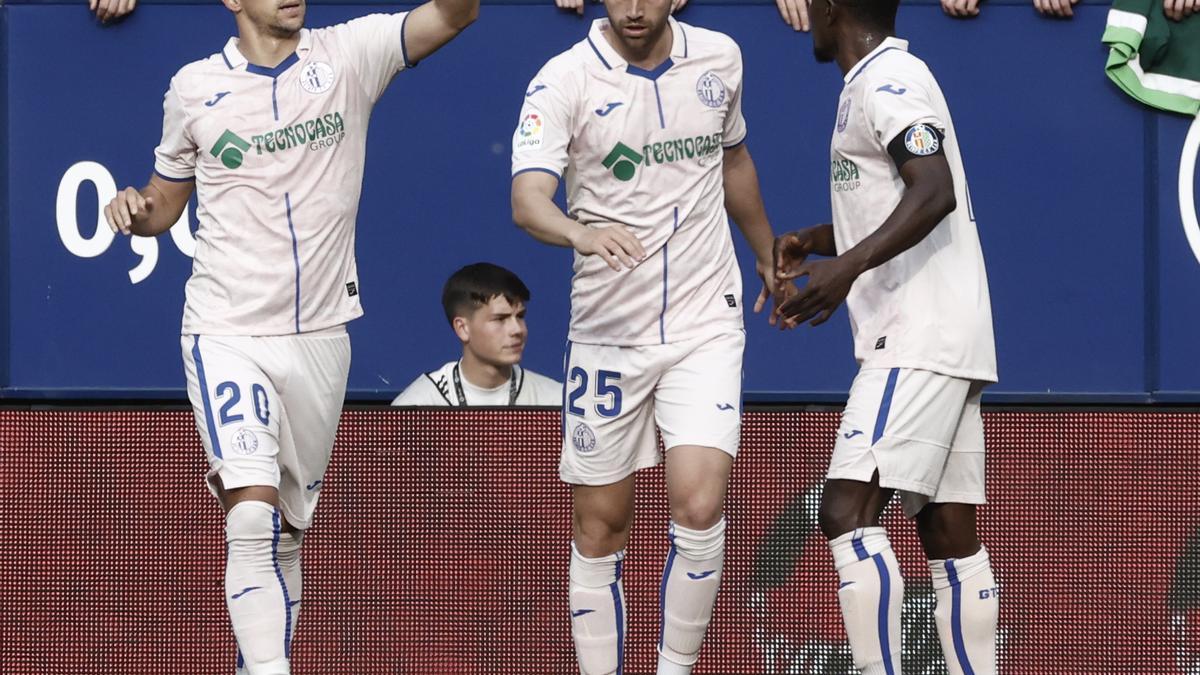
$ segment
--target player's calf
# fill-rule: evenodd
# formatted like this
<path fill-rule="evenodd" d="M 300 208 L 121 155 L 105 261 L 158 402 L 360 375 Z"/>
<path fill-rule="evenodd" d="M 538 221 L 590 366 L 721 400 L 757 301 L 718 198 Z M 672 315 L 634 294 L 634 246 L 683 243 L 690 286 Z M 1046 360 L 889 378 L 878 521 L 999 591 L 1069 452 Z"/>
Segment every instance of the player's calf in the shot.
<path fill-rule="evenodd" d="M 723 570 L 726 521 L 721 516 L 713 526 L 700 530 L 685 527 L 674 521 L 669 526 L 668 537 L 671 545 L 664 568 L 660 600 L 661 624 L 658 648 L 659 656 L 658 675 L 687 675 L 697 660 L 711 617 Z"/>
<path fill-rule="evenodd" d="M 999 612 L 997 587 L 986 548 L 981 547 L 975 554 L 965 558 L 933 559 L 928 560 L 936 601 L 935 620 L 948 671 L 952 675 L 991 675 L 996 673 L 996 636 Z"/>
<path fill-rule="evenodd" d="M 830 544 L 840 582 L 838 594 L 845 626 L 855 665 L 865 675 L 897 675 L 900 671 L 901 638 L 900 621 L 904 587 L 898 563 L 885 531 L 880 526 L 854 530 L 832 540 Z"/>
<path fill-rule="evenodd" d="M 610 555 L 593 558 L 583 556 L 572 541 L 569 574 L 569 600 L 573 637 L 581 675 L 611 675 L 622 672 L 626 618 L 622 576 L 623 550 Z"/>
<path fill-rule="evenodd" d="M 226 515 L 226 539 L 228 547 L 225 586 L 227 604 L 245 673 L 249 675 L 288 675 L 294 617 L 291 593 L 280 564 L 280 544 L 285 537 L 282 518 L 278 510 L 266 502 L 250 500 L 237 502 Z M 287 536 L 296 546 L 295 566 L 298 572 L 298 537 Z M 284 544 L 285 558 L 291 542 Z"/>

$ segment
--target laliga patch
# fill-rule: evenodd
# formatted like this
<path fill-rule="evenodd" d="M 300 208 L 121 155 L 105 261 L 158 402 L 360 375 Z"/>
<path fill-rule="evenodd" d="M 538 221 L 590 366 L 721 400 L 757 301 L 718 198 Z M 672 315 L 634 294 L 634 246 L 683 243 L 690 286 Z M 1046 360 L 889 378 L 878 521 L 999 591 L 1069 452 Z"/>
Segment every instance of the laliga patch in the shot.
<path fill-rule="evenodd" d="M 722 80 L 712 71 L 706 71 L 697 81 L 696 89 L 699 100 L 705 105 L 711 108 L 718 108 L 724 103 L 727 95 L 726 88 Z"/>
<path fill-rule="evenodd" d="M 259 443 L 256 435 L 253 431 L 247 428 L 241 428 L 234 436 L 232 442 L 233 449 L 241 455 L 250 455 L 255 453 L 258 448 Z"/>
<path fill-rule="evenodd" d="M 517 149 L 525 148 L 538 147 L 542 144 L 544 133 L 544 123 L 542 117 L 537 113 L 532 112 L 525 115 L 522 119 L 517 130 L 517 141 L 516 145 Z"/>
<path fill-rule="evenodd" d="M 334 70 L 327 62 L 315 61 L 305 66 L 300 76 L 300 83 L 303 89 L 313 95 L 325 93 L 334 86 L 335 79 Z"/>
<path fill-rule="evenodd" d="M 927 156 L 936 153 L 940 146 L 937 134 L 930 126 L 923 124 L 917 124 L 908 129 L 904 138 L 905 148 L 914 156 Z"/>
<path fill-rule="evenodd" d="M 572 441 L 577 451 L 582 454 L 588 453 L 594 450 L 596 445 L 596 438 L 593 431 L 584 422 L 579 422 L 575 427 L 572 433 Z"/>

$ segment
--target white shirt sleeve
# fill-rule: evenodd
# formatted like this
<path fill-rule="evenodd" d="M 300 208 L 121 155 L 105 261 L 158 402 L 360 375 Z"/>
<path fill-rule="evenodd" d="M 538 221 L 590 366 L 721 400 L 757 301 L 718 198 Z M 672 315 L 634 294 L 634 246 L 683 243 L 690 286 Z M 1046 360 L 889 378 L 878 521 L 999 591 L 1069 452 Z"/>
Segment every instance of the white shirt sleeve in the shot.
<path fill-rule="evenodd" d="M 552 173 L 561 179 L 569 161 L 568 150 L 574 125 L 574 83 L 570 77 L 556 74 L 547 66 L 535 77 L 527 88 L 518 126 L 514 133 L 512 143 L 512 172 L 513 176 L 526 171 L 539 170 Z"/>
<path fill-rule="evenodd" d="M 916 77 L 907 73 L 893 73 L 878 78 L 868 85 L 863 107 L 866 118 L 877 139 L 884 148 L 903 131 L 916 124 L 923 123 L 945 130 L 947 126 L 938 117 L 925 84 Z"/>
<path fill-rule="evenodd" d="M 747 127 L 742 111 L 743 68 L 741 50 L 735 45 L 733 46 L 735 59 L 736 77 L 736 85 L 730 93 L 730 101 L 723 128 L 722 145 L 726 148 L 731 148 L 743 142 L 747 135 Z"/>
<path fill-rule="evenodd" d="M 174 78 L 164 97 L 164 115 L 161 141 L 155 150 L 155 172 L 169 180 L 184 181 L 193 179 L 195 175 L 197 147 L 187 131 L 187 120 L 182 102 L 176 90 L 176 82 Z"/>
<path fill-rule="evenodd" d="M 334 28 L 338 33 L 342 49 L 349 58 L 353 69 L 372 101 L 377 101 L 395 76 L 401 71 L 417 65 L 408 61 L 404 32 L 404 25 L 409 12 L 392 14 L 373 14 L 355 19 Z"/>

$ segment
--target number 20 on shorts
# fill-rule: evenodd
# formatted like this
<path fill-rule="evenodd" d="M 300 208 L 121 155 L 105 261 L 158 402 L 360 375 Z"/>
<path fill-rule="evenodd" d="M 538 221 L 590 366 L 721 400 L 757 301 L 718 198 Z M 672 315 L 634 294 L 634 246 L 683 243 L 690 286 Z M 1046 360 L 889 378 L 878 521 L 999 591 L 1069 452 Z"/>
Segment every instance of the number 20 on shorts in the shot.
<path fill-rule="evenodd" d="M 611 418 L 619 415 L 622 408 L 622 391 L 617 383 L 621 378 L 621 373 L 607 370 L 597 370 L 595 374 L 595 412 L 602 417 Z M 571 390 L 567 400 L 567 413 L 584 418 L 586 410 L 577 403 L 589 390 L 589 371 L 577 366 L 570 370 L 568 377 Z"/>

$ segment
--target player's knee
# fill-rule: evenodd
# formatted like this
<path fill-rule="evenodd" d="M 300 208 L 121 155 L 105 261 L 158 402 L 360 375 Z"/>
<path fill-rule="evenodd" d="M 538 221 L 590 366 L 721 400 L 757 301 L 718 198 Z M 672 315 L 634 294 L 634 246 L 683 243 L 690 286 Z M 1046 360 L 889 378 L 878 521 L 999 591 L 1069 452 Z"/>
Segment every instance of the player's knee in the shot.
<path fill-rule="evenodd" d="M 598 557 L 610 555 L 624 548 L 628 540 L 630 523 L 617 519 L 585 516 L 577 513 L 574 518 L 574 537 L 580 552 L 586 557 Z"/>
<path fill-rule="evenodd" d="M 917 527 L 922 546 L 928 557 L 933 559 L 964 558 L 973 555 L 979 551 L 981 546 L 975 528 L 974 507 L 967 505 L 951 505 L 929 504 L 917 515 Z"/>
<path fill-rule="evenodd" d="M 279 537 L 283 520 L 277 510 L 271 505 L 265 502 L 252 500 L 239 502 L 232 507 L 226 515 L 226 540 L 232 550 L 265 543 L 269 545 Z"/>
<path fill-rule="evenodd" d="M 674 501 L 671 508 L 671 517 L 678 524 L 694 530 L 704 530 L 712 527 L 721 521 L 723 512 L 723 501 L 720 495 L 699 493 L 689 495 L 675 503 Z"/>
<path fill-rule="evenodd" d="M 866 522 L 859 504 L 847 499 L 841 499 L 825 495 L 822 499 L 818 513 L 818 525 L 823 535 L 831 541 L 858 528 L 867 526 L 872 523 Z"/>

